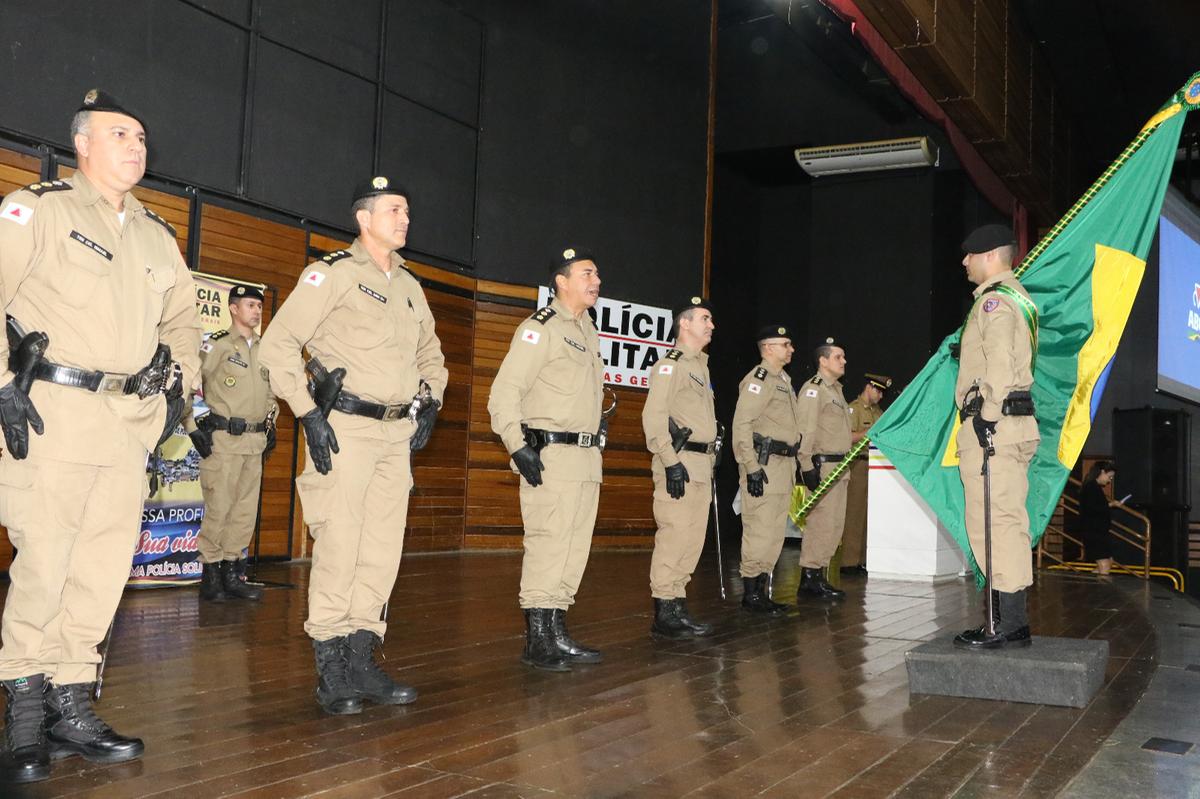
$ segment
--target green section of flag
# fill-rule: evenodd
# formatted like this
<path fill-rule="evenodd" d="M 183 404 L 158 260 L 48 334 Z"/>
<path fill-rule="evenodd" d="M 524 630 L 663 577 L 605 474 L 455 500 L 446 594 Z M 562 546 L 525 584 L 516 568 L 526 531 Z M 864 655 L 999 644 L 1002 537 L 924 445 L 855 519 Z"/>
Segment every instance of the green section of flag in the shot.
<path fill-rule="evenodd" d="M 1040 312 L 1033 392 L 1041 441 L 1029 471 L 1028 511 L 1034 546 L 1041 538 L 1074 463 L 1065 464 L 1059 461 L 1060 440 L 1066 415 L 1079 382 L 1079 352 L 1093 332 L 1093 270 L 1098 244 L 1128 253 L 1143 261 L 1152 243 L 1186 112 L 1197 108 L 1199 72 L 1163 108 L 1134 141 L 1032 251 L 1016 271 Z M 963 489 L 957 466 L 942 466 L 955 421 L 954 389 L 959 365 L 948 352 L 961 333 L 957 331 L 945 339 L 925 367 L 871 428 L 870 437 L 926 502 L 961 546 L 980 583 L 983 578 L 972 556 L 965 529 Z M 1118 290 L 1136 294 L 1137 280 L 1125 282 Z M 947 264 L 947 280 L 955 271 Z"/>

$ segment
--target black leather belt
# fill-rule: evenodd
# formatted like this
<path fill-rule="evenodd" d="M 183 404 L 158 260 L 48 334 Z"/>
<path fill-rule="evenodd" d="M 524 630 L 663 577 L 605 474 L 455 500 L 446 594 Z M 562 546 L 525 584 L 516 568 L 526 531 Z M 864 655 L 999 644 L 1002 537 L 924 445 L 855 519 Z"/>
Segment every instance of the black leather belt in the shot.
<path fill-rule="evenodd" d="M 769 448 L 769 454 L 787 457 L 795 457 L 798 452 L 798 445 L 789 445 L 782 442 L 772 441 Z"/>
<path fill-rule="evenodd" d="M 588 432 L 560 432 L 529 428 L 522 428 L 527 444 L 537 450 L 551 444 L 562 444 L 576 446 L 583 448 L 596 447 L 600 446 L 599 435 Z"/>
<path fill-rule="evenodd" d="M 687 441 L 683 445 L 681 450 L 712 455 L 716 453 L 716 442 L 704 443 Z"/>
<path fill-rule="evenodd" d="M 816 454 L 812 456 L 814 466 L 818 466 L 824 463 L 837 463 L 842 461 L 847 453 L 836 453 L 834 454 Z"/>
<path fill-rule="evenodd" d="M 347 414 L 367 417 L 385 421 L 391 421 L 406 418 L 413 403 L 387 404 L 376 403 L 360 399 L 343 391 L 338 395 L 333 408 Z"/>
<path fill-rule="evenodd" d="M 227 418 L 219 415 L 214 412 L 210 412 L 196 421 L 197 426 L 206 432 L 219 431 L 224 431 L 235 437 L 247 433 L 255 433 L 266 432 L 268 428 L 266 421 L 258 423 L 249 423 L 246 419 L 237 417 Z"/>
<path fill-rule="evenodd" d="M 35 379 L 71 387 L 80 388 L 93 393 L 109 395 L 128 395 L 137 393 L 139 381 L 138 375 L 133 374 L 92 371 L 57 364 L 42 360 L 34 369 Z"/>

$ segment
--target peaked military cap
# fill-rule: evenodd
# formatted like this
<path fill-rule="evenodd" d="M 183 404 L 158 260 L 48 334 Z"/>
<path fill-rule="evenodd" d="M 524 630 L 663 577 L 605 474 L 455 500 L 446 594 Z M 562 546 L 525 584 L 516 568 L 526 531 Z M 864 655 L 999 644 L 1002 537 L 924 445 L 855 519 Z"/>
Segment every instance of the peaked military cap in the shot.
<path fill-rule="evenodd" d="M 865 376 L 868 384 L 873 386 L 882 391 L 886 391 L 892 384 L 892 378 L 885 376 L 870 373 L 866 373 Z"/>
<path fill-rule="evenodd" d="M 779 338 L 785 338 L 792 339 L 791 331 L 785 325 L 767 325 L 759 330 L 756 341 L 761 342 L 768 339 Z"/>
<path fill-rule="evenodd" d="M 229 302 L 231 303 L 241 299 L 249 298 L 264 301 L 264 293 L 256 287 L 239 284 L 232 287 L 229 292 Z"/>
<path fill-rule="evenodd" d="M 963 253 L 972 254 L 985 253 L 1000 247 L 1016 245 L 1016 240 L 1012 230 L 1009 226 L 1001 224 L 989 224 L 977 228 L 969 234 L 962 244 Z"/>
<path fill-rule="evenodd" d="M 576 262 L 586 260 L 595 260 L 591 252 L 583 248 L 567 247 L 554 254 L 551 260 L 549 271 L 552 274 L 565 267 Z"/>
<path fill-rule="evenodd" d="M 408 198 L 408 191 L 401 185 L 384 176 L 375 176 L 356 187 L 353 202 L 369 197 L 385 195 L 399 195 Z"/>
<path fill-rule="evenodd" d="M 90 111 L 96 111 L 116 113 L 131 117 L 140 123 L 145 131 L 149 129 L 141 115 L 126 107 L 114 96 L 97 88 L 93 88 L 87 91 L 77 112 Z"/>
<path fill-rule="evenodd" d="M 711 313 L 713 309 L 710 303 L 705 299 L 697 295 L 693 295 L 674 309 L 672 314 L 676 317 L 685 312 L 697 308 L 701 308 L 707 310 Z"/>

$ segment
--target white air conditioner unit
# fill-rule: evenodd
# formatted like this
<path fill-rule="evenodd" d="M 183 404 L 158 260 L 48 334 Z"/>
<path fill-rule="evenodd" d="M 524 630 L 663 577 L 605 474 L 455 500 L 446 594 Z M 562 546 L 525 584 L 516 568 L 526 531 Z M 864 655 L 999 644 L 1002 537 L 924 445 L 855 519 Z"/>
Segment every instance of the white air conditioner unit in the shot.
<path fill-rule="evenodd" d="M 910 137 L 900 139 L 808 148 L 797 148 L 794 152 L 797 163 L 810 175 L 814 177 L 825 175 L 932 166 L 938 163 L 938 149 L 931 146 L 927 137 Z"/>

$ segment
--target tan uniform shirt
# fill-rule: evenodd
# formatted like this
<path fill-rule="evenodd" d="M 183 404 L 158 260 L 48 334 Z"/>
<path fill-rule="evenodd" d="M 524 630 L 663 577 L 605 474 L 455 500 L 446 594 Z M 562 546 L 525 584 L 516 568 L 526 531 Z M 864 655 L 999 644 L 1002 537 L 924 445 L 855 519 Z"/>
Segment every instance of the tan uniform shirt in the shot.
<path fill-rule="evenodd" d="M 241 418 L 252 424 L 262 423 L 270 415 L 279 411 L 270 388 L 268 369 L 260 364 L 261 339 L 256 333 L 249 342 L 238 334 L 227 331 L 218 331 L 200 346 L 201 370 L 204 401 L 211 411 L 227 419 Z M 214 451 L 236 454 L 260 454 L 266 447 L 267 436 L 265 432 L 250 433 L 234 436 L 225 431 L 216 430 L 212 433 Z M 189 431 L 196 429 L 195 421 L 189 415 L 186 426 Z"/>
<path fill-rule="evenodd" d="M 194 284 L 168 225 L 127 192 L 124 198 L 124 221 L 81 171 L 69 179 L 34 185 L 11 193 L 0 206 L 0 302 L 27 332 L 42 331 L 50 337 L 46 360 L 78 368 L 132 374 L 147 366 L 160 342 L 170 345 L 172 358 L 181 365 L 186 392 L 197 384 L 201 327 L 196 309 Z M 113 465 L 156 445 L 166 417 L 163 397 L 99 395 L 80 389 L 36 380 L 30 395 L 46 425 L 43 437 L 30 433 L 30 451 L 49 458 L 88 465 Z M 0 386 L 10 383 L 7 338 L 0 335 Z"/>
<path fill-rule="evenodd" d="M 978 385 L 983 398 L 982 417 L 989 422 L 1002 420 L 1002 401 L 1013 391 L 1029 391 L 1033 385 L 1032 362 L 1032 346 L 1028 326 L 1021 310 L 1014 300 L 997 291 L 985 292 L 991 285 L 1000 284 L 1011 287 L 1024 296 L 1029 296 L 1011 271 L 1005 271 L 986 281 L 974 291 L 976 301 L 970 313 L 961 337 L 959 371 L 955 390 L 956 404 L 960 409 L 972 387 Z M 1003 417 L 1003 423 L 998 425 L 994 440 L 996 444 L 1007 444 L 1040 439 L 1034 416 Z"/>
<path fill-rule="evenodd" d="M 827 382 L 818 375 L 809 380 L 801 389 L 798 396 L 801 412 L 801 432 L 803 437 L 800 453 L 800 462 L 803 470 L 807 471 L 813 469 L 812 456 L 816 454 L 843 454 L 849 451 L 851 431 L 850 417 L 840 381 Z"/>
<path fill-rule="evenodd" d="M 598 432 L 602 406 L 604 365 L 601 355 L 599 339 L 594 323 L 585 311 L 575 318 L 556 298 L 550 305 L 536 312 L 518 326 L 491 388 L 488 404 L 492 427 L 510 454 L 525 446 L 521 425 L 556 432 Z M 602 457 L 599 449 L 552 444 L 541 451 L 540 456 L 549 478 L 600 482 L 602 474 Z"/>
<path fill-rule="evenodd" d="M 739 392 L 731 431 L 733 455 L 748 475 L 761 469 L 753 444 L 753 433 L 793 446 L 801 436 L 799 409 L 789 376 L 783 369 L 773 374 L 763 361 L 739 382 Z M 777 457 L 772 457 L 771 464 L 787 460 Z M 794 464 L 788 464 L 787 471 L 794 473 Z M 769 474 L 772 484 L 778 482 Z"/>
<path fill-rule="evenodd" d="M 848 411 L 850 416 L 850 430 L 853 444 L 853 434 L 868 432 L 870 428 L 882 415 L 882 409 L 878 404 L 874 405 L 870 404 L 860 396 L 850 403 Z M 865 461 L 868 457 L 868 451 L 865 447 L 858 457 Z"/>
<path fill-rule="evenodd" d="M 715 440 L 717 429 L 714 400 L 706 353 L 681 347 L 671 350 L 652 368 L 649 390 L 642 413 L 642 422 L 648 448 L 663 469 L 683 461 L 691 480 L 709 481 L 715 457 L 704 453 L 683 451 L 676 453 L 673 448 L 667 419 L 673 419 L 678 426 L 692 429 L 689 442 L 710 443 Z"/>
<path fill-rule="evenodd" d="M 307 380 L 301 351 L 304 347 L 327 369 L 346 368 L 343 390 L 365 400 L 383 404 L 409 403 L 416 394 L 423 379 L 430 387 L 433 397 L 441 403 L 449 377 L 429 306 L 418 280 L 403 267 L 404 259 L 392 252 L 389 277 L 378 268 L 358 238 L 348 250 L 337 251 L 310 265 L 269 325 L 260 342 L 259 362 L 269 370 L 271 390 L 286 401 L 298 418 L 316 407 L 307 390 Z M 357 416 L 366 430 L 375 420 Z M 352 422 L 342 419 L 343 427 Z"/>

